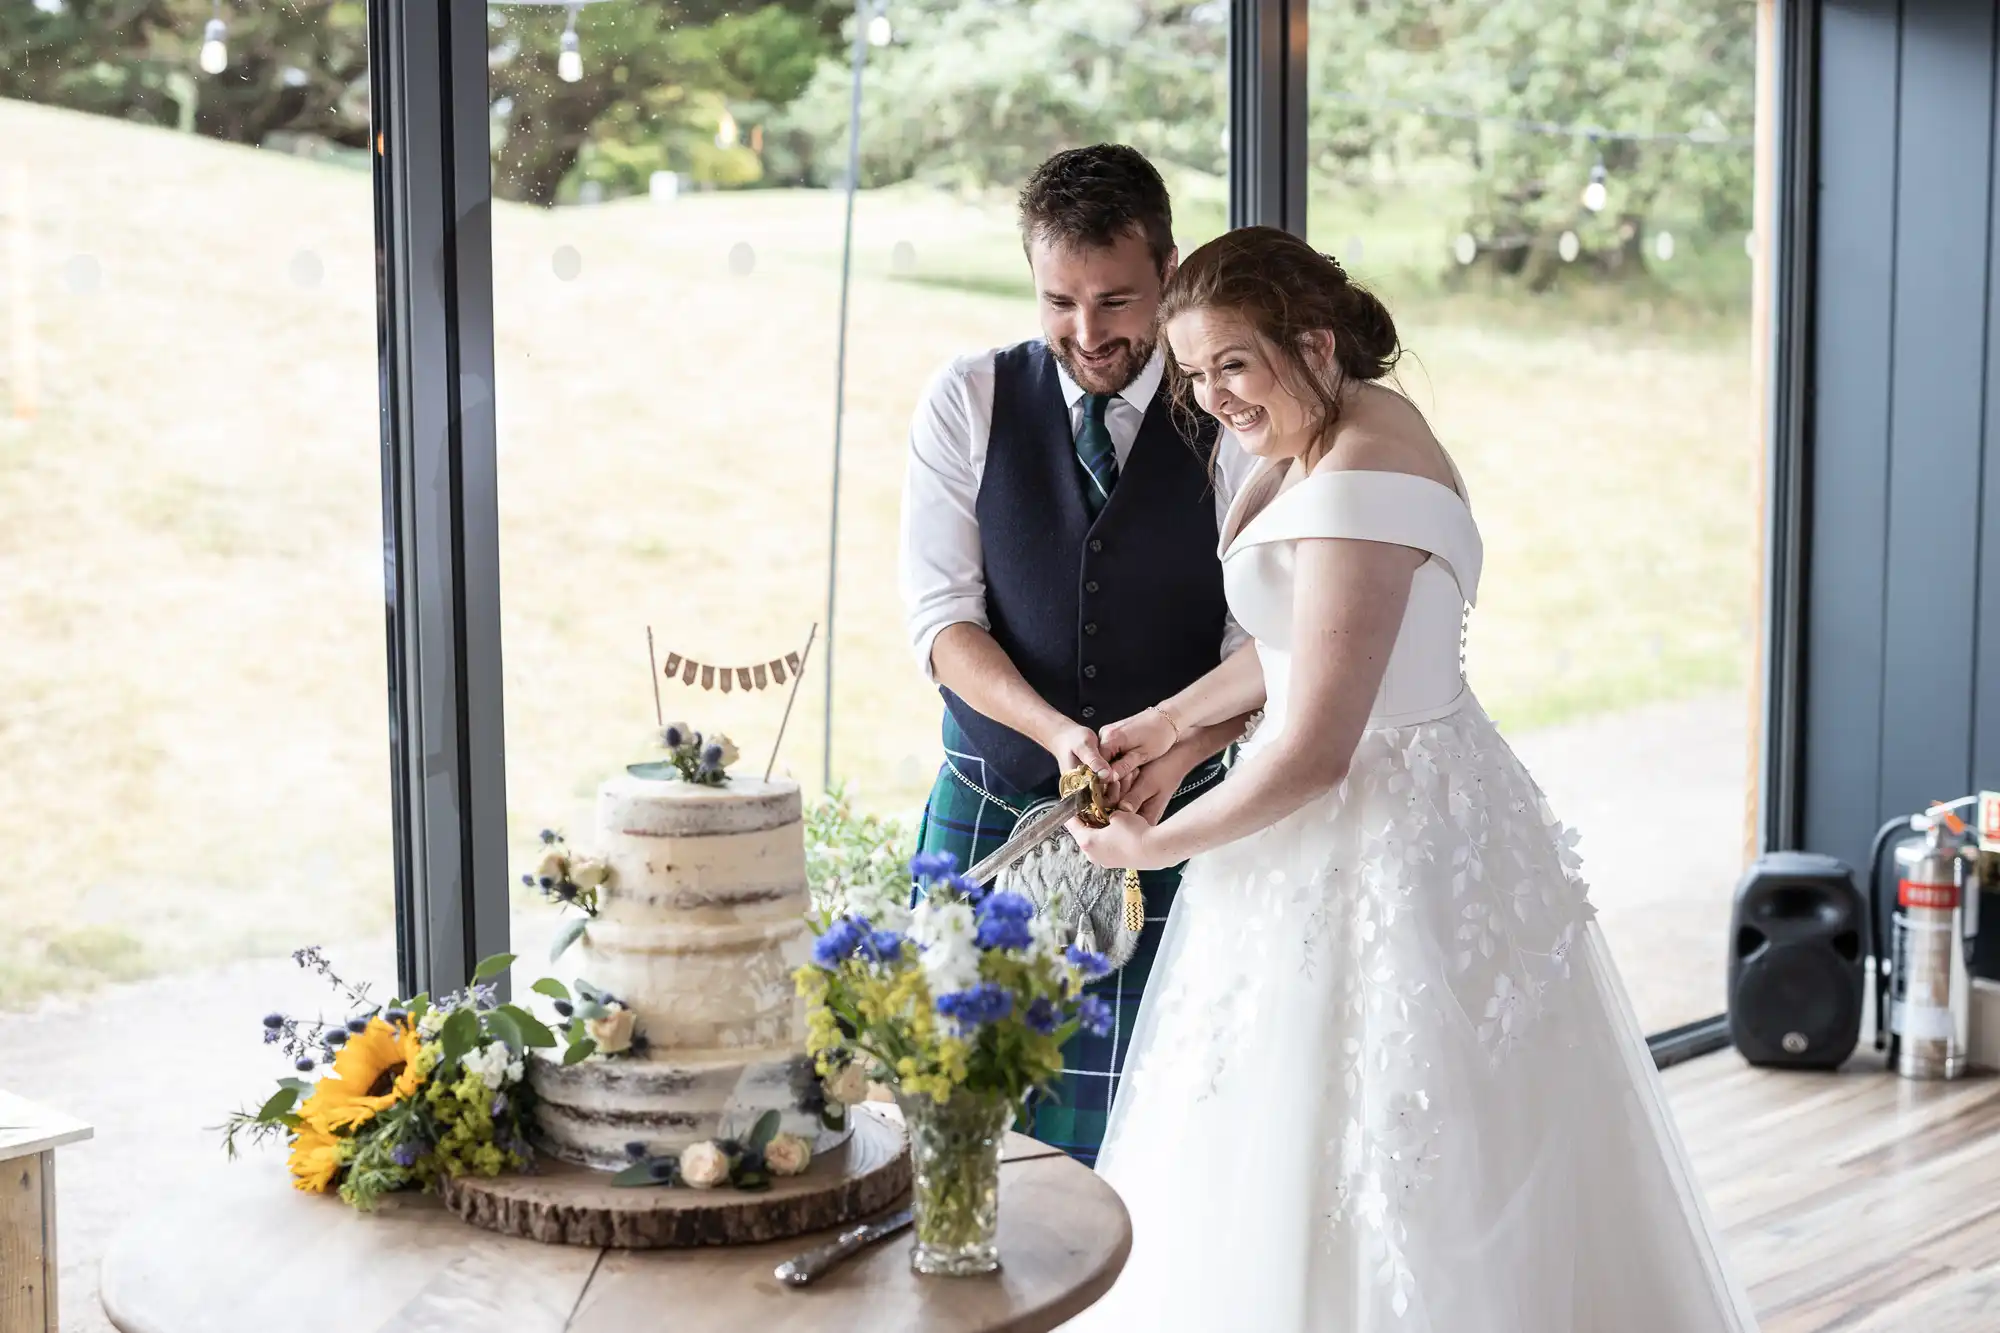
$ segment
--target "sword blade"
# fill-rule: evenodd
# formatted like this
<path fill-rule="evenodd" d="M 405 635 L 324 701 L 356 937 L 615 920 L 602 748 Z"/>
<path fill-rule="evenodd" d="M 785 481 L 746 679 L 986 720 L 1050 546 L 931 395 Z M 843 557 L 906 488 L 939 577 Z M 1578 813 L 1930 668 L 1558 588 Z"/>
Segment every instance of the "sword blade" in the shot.
<path fill-rule="evenodd" d="M 973 866 L 965 877 L 969 882 L 982 887 L 988 884 L 1003 870 L 1076 816 L 1089 799 L 1089 790 L 1086 786 L 1062 798 L 1052 807 L 1019 823 L 1015 830 L 1000 848 Z"/>

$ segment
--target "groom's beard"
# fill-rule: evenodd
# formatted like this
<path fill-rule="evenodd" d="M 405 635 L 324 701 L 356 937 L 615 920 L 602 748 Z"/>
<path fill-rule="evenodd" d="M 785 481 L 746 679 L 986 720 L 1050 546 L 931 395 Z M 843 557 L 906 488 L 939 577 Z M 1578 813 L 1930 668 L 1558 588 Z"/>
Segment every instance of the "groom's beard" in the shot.
<path fill-rule="evenodd" d="M 1066 338 L 1059 341 L 1052 350 L 1055 357 L 1074 382 L 1090 394 L 1118 394 L 1137 378 L 1152 356 L 1156 343 L 1151 341 L 1136 344 L 1128 340 L 1119 340 L 1098 351 L 1109 354 L 1088 365 L 1081 359 L 1075 340 Z"/>

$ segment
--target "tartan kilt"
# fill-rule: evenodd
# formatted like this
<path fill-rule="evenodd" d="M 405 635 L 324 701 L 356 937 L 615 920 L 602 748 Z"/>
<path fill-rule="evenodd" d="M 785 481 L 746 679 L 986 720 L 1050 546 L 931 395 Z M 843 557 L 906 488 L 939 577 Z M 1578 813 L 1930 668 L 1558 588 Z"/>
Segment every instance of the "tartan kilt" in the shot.
<path fill-rule="evenodd" d="M 1065 1073 L 1049 1091 L 1031 1098 L 1023 1128 L 1038 1140 L 1065 1151 L 1089 1166 L 1095 1163 L 1122 1074 L 1139 1006 L 1181 877 L 1182 866 L 1141 873 L 1146 923 L 1127 966 L 1085 986 L 1112 1008 L 1113 1024 L 1104 1037 L 1078 1030 L 1063 1047 Z M 962 871 L 998 849 L 1012 832 L 1020 811 L 1037 801 L 1057 795 L 1053 782 L 1046 791 L 1026 793 L 1012 808 L 978 792 L 947 763 L 939 770 L 917 835 L 920 852 L 952 852 Z M 1219 763 L 1196 768 L 1168 808 L 1170 813 L 1205 790 L 1222 774 Z M 966 776 L 977 780 L 977 769 Z"/>

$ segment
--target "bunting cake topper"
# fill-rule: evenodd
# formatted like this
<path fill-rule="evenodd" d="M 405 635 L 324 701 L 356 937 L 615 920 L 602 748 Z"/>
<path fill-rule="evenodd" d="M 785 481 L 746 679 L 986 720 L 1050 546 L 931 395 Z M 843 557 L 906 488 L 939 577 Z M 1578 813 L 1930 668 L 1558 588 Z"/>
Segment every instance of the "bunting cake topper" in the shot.
<path fill-rule="evenodd" d="M 796 676 L 802 667 L 801 653 L 794 651 L 752 666 L 720 666 L 699 661 L 682 653 L 668 652 L 662 671 L 666 679 L 712 691 L 717 688 L 726 694 L 735 689 L 760 691 L 785 685 L 789 676 Z"/>
<path fill-rule="evenodd" d="M 646 627 L 657 721 L 663 717 L 659 686 L 662 678 L 711 691 L 719 687 L 724 694 L 737 690 L 756 692 L 791 685 L 784 713 L 765 774 L 767 780 L 775 761 L 803 673 L 804 662 L 816 638 L 817 626 L 815 622 L 802 649 L 749 666 L 724 666 L 703 662 L 680 652 L 668 652 L 663 667 L 659 662 L 651 626 Z"/>

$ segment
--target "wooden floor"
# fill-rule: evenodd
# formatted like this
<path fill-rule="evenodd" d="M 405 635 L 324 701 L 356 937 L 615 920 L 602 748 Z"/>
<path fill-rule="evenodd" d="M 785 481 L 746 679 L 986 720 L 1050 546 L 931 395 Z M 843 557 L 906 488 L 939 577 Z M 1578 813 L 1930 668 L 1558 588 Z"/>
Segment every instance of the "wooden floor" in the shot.
<path fill-rule="evenodd" d="M 1908 1081 L 1883 1072 L 1879 1058 L 1858 1056 L 1840 1073 L 1812 1075 L 1753 1069 L 1731 1050 L 1672 1067 L 1664 1075 L 1679 1124 L 1738 1272 L 1750 1290 L 1764 1333 L 2000 1333 L 2000 1077 L 1980 1075 L 1949 1083 Z"/>

